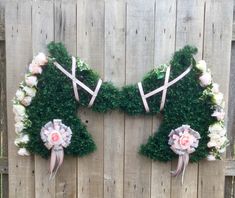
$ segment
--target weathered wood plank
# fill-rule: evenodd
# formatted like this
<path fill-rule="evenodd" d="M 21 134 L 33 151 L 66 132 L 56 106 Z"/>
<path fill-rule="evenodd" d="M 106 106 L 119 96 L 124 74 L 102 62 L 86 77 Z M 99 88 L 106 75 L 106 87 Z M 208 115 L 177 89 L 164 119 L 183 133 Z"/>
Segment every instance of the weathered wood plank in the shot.
<path fill-rule="evenodd" d="M 127 1 L 127 18 L 126 57 L 126 82 L 127 84 L 139 82 L 143 76 L 143 74 L 150 70 L 153 66 L 154 60 L 154 1 L 143 1 Z M 125 116 L 125 160 L 124 175 L 124 198 L 131 198 L 150 197 L 151 177 L 151 161 L 148 159 L 138 154 L 139 146 L 147 141 L 152 132 L 152 116 L 141 116 L 135 117 Z"/>
<path fill-rule="evenodd" d="M 1 156 L 0 161 L 0 174 L 8 174 L 8 159 L 6 158 L 2 158 Z"/>
<path fill-rule="evenodd" d="M 54 21 L 55 33 L 55 41 L 59 41 L 63 43 L 72 55 L 76 56 L 76 36 L 77 32 L 76 21 L 76 1 L 72 0 L 68 1 L 64 0 L 55 1 L 55 17 Z M 65 198 L 63 197 L 76 198 L 76 190 L 77 186 L 76 179 L 77 159 L 75 157 L 65 156 L 64 162 L 59 171 L 56 177 L 56 198 Z"/>
<path fill-rule="evenodd" d="M 46 53 L 46 45 L 51 41 L 54 39 L 54 21 L 53 17 L 54 14 L 53 10 L 54 10 L 52 1 L 38 0 L 32 2 L 33 7 L 32 14 L 33 12 L 32 19 L 32 33 L 33 53 L 34 55 L 41 51 Z M 51 198 L 55 197 L 55 180 L 49 180 L 49 160 L 42 159 L 40 156 L 35 156 L 35 192 L 35 197 L 38 198 L 44 197 L 45 198 L 49 197 Z"/>
<path fill-rule="evenodd" d="M 0 41 L 3 40 L 5 40 L 5 1 L 3 0 L 1 1 L 0 2 Z"/>
<path fill-rule="evenodd" d="M 216 0 L 211 1 L 206 1 L 205 18 L 204 53 L 203 57 L 206 60 L 214 75 L 214 81 L 220 84 L 220 89 L 225 95 L 226 105 L 228 100 L 228 89 L 229 79 L 230 61 L 231 47 L 232 29 L 232 25 L 233 5 L 233 1 L 231 0 L 226 1 Z M 210 163 L 205 161 L 199 164 L 199 180 L 198 187 L 199 191 L 198 196 L 200 198 L 209 197 L 220 198 L 224 196 L 224 162 L 222 161 Z"/>
<path fill-rule="evenodd" d="M 33 157 L 22 157 L 17 154 L 17 149 L 13 143 L 16 136 L 14 130 L 14 117 L 12 111 L 12 103 L 11 101 L 18 87 L 19 83 L 23 80 L 24 76 L 25 68 L 31 59 L 32 57 L 31 24 L 31 5 L 29 1 L 17 1 L 13 2 L 7 2 L 6 7 L 6 43 L 7 71 L 7 101 L 8 123 L 8 152 L 10 157 L 9 160 L 9 197 L 15 197 L 34 198 L 34 166 Z"/>
<path fill-rule="evenodd" d="M 184 0 L 179 0 L 177 6 L 177 19 L 176 46 L 176 50 L 188 44 L 196 46 L 198 49 L 198 54 L 196 55 L 196 59 L 202 59 L 203 41 L 203 36 L 204 14 L 204 0 L 194 0 L 190 1 Z M 172 178 L 172 185 L 171 196 L 175 198 L 181 198 L 185 197 L 197 198 L 197 192 L 198 170 L 198 164 L 190 164 L 188 165 L 184 179 L 184 184 L 182 185 L 180 181 L 180 177 L 176 178 Z M 172 165 L 172 169 L 176 169 L 177 161 L 176 160 Z"/>
<path fill-rule="evenodd" d="M 125 81 L 125 33 L 126 11 L 126 4 L 124 0 L 118 1 L 114 0 L 106 1 L 105 8 L 105 62 L 104 79 L 107 81 L 112 81 L 115 85 L 120 87 L 124 85 Z M 123 175 L 124 167 L 123 169 L 124 157 L 124 114 L 119 112 L 109 112 L 104 117 L 104 198 L 123 198 Z"/>
<path fill-rule="evenodd" d="M 94 0 L 78 0 L 77 5 L 77 52 L 78 56 L 83 58 L 87 63 L 103 77 L 104 71 L 104 4 L 103 0 L 92 1 Z M 103 181 L 104 172 L 103 157 L 104 129 L 103 125 L 104 121 L 102 114 L 95 113 L 86 108 L 83 110 L 79 110 L 79 113 L 83 122 L 87 124 L 88 131 L 92 134 L 93 137 L 97 146 L 97 151 L 83 158 L 78 159 L 78 169 L 77 173 L 78 185 L 78 197 L 82 198 L 95 197 L 103 197 L 104 185 L 104 179 Z"/>
<path fill-rule="evenodd" d="M 158 65 L 169 62 L 170 59 L 175 49 L 175 34 L 176 12 L 176 1 L 169 0 L 165 1 L 158 0 L 156 1 L 155 25 L 155 46 L 154 61 L 154 65 Z M 152 163 L 151 189 L 151 198 L 170 198 L 171 180 L 170 172 L 171 168 L 171 162 L 167 163 L 161 163 L 156 161 Z M 159 125 L 161 121 L 161 117 L 154 116 L 153 121 L 153 132 L 156 132 Z M 165 19 L 163 24 L 162 21 L 163 17 Z"/>

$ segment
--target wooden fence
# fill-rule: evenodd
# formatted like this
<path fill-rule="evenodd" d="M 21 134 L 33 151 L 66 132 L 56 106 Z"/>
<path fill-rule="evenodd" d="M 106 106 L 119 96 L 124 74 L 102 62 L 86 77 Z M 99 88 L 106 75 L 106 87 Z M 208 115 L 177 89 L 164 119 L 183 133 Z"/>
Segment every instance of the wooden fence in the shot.
<path fill-rule="evenodd" d="M 155 65 L 168 62 L 173 52 L 188 43 L 197 46 L 199 50 L 197 60 L 204 58 L 211 65 L 215 80 L 221 84 L 221 88 L 228 99 L 228 89 L 231 49 L 233 4 L 232 0 L 131 0 L 21 0 L 15 1 L 11 0 L 6 3 L 5 17 L 6 41 L 7 104 L 8 122 L 9 190 L 9 197 L 30 198 L 64 197 L 93 198 L 154 198 L 222 198 L 224 194 L 224 161 L 212 163 L 205 161 L 190 165 L 186 173 L 184 185 L 181 185 L 179 179 L 171 178 L 169 172 L 175 166 L 177 162 L 165 163 L 153 162 L 137 154 L 138 146 L 147 140 L 148 136 L 155 131 L 159 124 L 159 120 L 154 117 L 130 117 L 118 112 L 114 112 L 103 115 L 94 113 L 86 109 L 79 112 L 82 119 L 95 139 L 98 149 L 95 153 L 83 158 L 77 158 L 66 157 L 63 165 L 54 181 L 48 181 L 48 161 L 36 156 L 22 158 L 17 155 L 17 150 L 13 143 L 15 136 L 11 101 L 19 83 L 23 78 L 26 67 L 33 55 L 40 51 L 45 51 L 46 44 L 53 40 L 62 41 L 73 55 L 78 55 L 84 59 L 107 80 L 111 80 L 117 85 L 121 86 L 125 84 L 137 82 L 143 74 Z M 230 175 L 234 171 L 228 162 L 226 174 Z M 233 184 L 232 176 L 229 184 Z M 4 107 L 1 102 L 1 112 Z"/>

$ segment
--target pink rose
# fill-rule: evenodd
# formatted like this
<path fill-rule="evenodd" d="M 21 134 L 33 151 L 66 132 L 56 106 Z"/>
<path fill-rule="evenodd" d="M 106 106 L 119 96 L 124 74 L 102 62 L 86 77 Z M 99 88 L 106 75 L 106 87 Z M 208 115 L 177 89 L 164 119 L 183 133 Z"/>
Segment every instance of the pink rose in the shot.
<path fill-rule="evenodd" d="M 31 104 L 32 98 L 33 97 L 27 96 L 20 102 L 25 106 L 29 106 Z"/>
<path fill-rule="evenodd" d="M 200 82 L 200 85 L 203 87 L 205 87 L 211 84 L 212 80 L 211 74 L 207 72 L 203 73 L 199 78 Z"/>
<path fill-rule="evenodd" d="M 29 71 L 33 74 L 41 74 L 42 73 L 42 69 L 39 65 L 32 63 L 31 63 L 29 67 Z"/>
<path fill-rule="evenodd" d="M 186 150 L 190 149 L 190 148 L 193 143 L 195 138 L 187 132 L 184 132 L 180 138 L 179 142 L 182 149 Z"/>
<path fill-rule="evenodd" d="M 26 86 L 27 85 L 30 87 L 36 86 L 38 82 L 37 79 L 37 77 L 35 76 L 26 76 L 25 79 Z"/>

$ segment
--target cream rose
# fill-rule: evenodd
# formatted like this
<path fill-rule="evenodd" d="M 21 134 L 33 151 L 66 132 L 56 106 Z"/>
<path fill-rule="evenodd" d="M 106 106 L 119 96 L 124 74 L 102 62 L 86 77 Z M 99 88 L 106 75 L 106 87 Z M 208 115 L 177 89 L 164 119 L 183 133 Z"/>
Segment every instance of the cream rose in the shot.
<path fill-rule="evenodd" d="M 22 156 L 28 156 L 31 154 L 25 149 L 27 148 L 21 148 L 18 150 L 18 154 Z"/>
<path fill-rule="evenodd" d="M 48 61 L 46 55 L 44 53 L 40 52 L 34 59 L 33 62 L 34 62 L 39 65 L 41 66 L 45 65 Z"/>
<path fill-rule="evenodd" d="M 217 105 L 221 105 L 223 101 L 223 94 L 220 92 L 215 94 L 212 96 L 212 102 Z"/>
<path fill-rule="evenodd" d="M 210 155 L 207 156 L 207 160 L 210 161 L 215 161 L 216 160 L 215 156 L 214 156 L 210 154 Z"/>
<path fill-rule="evenodd" d="M 19 122 L 15 123 L 15 131 L 17 134 L 21 132 L 24 128 L 24 123 L 22 122 Z"/>
<path fill-rule="evenodd" d="M 31 104 L 32 98 L 33 97 L 27 96 L 20 102 L 25 106 L 29 106 Z"/>
<path fill-rule="evenodd" d="M 36 86 L 38 82 L 37 79 L 37 77 L 35 76 L 27 76 L 26 74 L 25 81 L 26 85 L 28 85 L 30 87 Z"/>
<path fill-rule="evenodd" d="M 220 123 L 216 123 L 214 124 L 209 126 L 209 132 L 212 134 L 207 135 L 212 138 L 212 135 L 216 135 L 223 136 L 226 134 L 226 129 L 224 128 L 225 127 L 220 124 Z"/>
<path fill-rule="evenodd" d="M 29 66 L 29 72 L 33 74 L 41 74 L 42 73 L 42 69 L 41 66 L 37 65 L 38 64 L 31 63 Z"/>
<path fill-rule="evenodd" d="M 197 68 L 204 73 L 204 71 L 205 73 L 207 69 L 207 65 L 205 61 L 204 60 L 200 60 L 196 65 Z"/>
<path fill-rule="evenodd" d="M 25 117 L 23 116 L 16 115 L 15 118 L 15 122 L 19 122 L 24 121 Z"/>
<path fill-rule="evenodd" d="M 205 87 L 211 84 L 212 80 L 211 74 L 207 72 L 203 73 L 199 78 L 200 82 L 200 85 L 203 87 Z"/>
<path fill-rule="evenodd" d="M 16 92 L 16 99 L 20 101 L 23 100 L 24 96 L 25 98 L 25 93 L 22 89 L 18 89 Z"/>
<path fill-rule="evenodd" d="M 36 93 L 36 89 L 31 87 L 26 86 L 23 88 L 26 93 L 26 95 L 33 97 L 35 97 Z"/>
<path fill-rule="evenodd" d="M 219 93 L 219 85 L 217 83 L 213 83 L 212 86 L 212 87 L 211 91 L 215 94 Z"/>
<path fill-rule="evenodd" d="M 21 105 L 17 104 L 18 105 L 13 105 L 13 111 L 16 116 L 25 116 L 25 107 Z"/>

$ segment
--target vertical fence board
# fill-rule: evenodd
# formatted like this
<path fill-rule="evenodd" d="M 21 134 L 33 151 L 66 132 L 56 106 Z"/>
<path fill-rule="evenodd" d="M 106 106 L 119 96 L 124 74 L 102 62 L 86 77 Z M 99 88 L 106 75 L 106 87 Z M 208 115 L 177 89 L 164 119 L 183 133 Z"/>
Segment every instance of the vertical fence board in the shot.
<path fill-rule="evenodd" d="M 16 146 L 14 144 L 14 140 L 16 136 L 14 128 L 14 117 L 12 111 L 12 100 L 20 82 L 21 82 L 24 77 L 25 69 L 29 62 L 32 57 L 31 28 L 31 5 L 29 1 L 19 2 L 20 1 L 8 2 L 6 5 L 6 49 L 7 63 L 7 103 L 8 125 L 8 136 L 9 166 L 9 197 L 20 198 L 22 197 L 27 198 L 34 198 L 34 168 L 33 157 L 23 157 L 18 155 Z"/>
<path fill-rule="evenodd" d="M 154 1 L 129 1 L 127 4 L 127 27 L 126 50 L 126 84 L 134 83 L 141 80 L 143 74 L 150 70 L 153 66 L 154 44 Z M 142 143 L 146 142 L 148 137 L 152 131 L 152 116 L 137 116 L 135 117 L 125 116 L 125 148 L 124 193 L 124 198 L 138 198 L 142 197 L 145 198 L 150 197 L 151 175 L 151 161 L 148 159 L 138 154 L 139 147 Z"/>
<path fill-rule="evenodd" d="M 204 14 L 204 0 L 194 0 L 190 1 L 184 0 L 179 0 L 177 6 L 177 21 L 176 44 L 176 50 L 188 44 L 196 46 L 198 48 L 198 52 L 195 59 L 202 59 L 203 39 Z M 187 168 L 184 180 L 184 184 L 182 186 L 180 181 L 181 177 L 172 178 L 172 196 L 175 198 L 177 197 L 182 198 L 186 197 L 197 198 L 197 192 L 198 170 L 198 164 L 194 163 L 195 164 L 189 164 Z M 176 169 L 177 161 L 173 165 L 172 169 Z"/>
<path fill-rule="evenodd" d="M 47 51 L 46 46 L 50 41 L 54 40 L 54 6 L 52 1 L 40 0 L 36 0 L 38 1 L 33 1 L 32 20 L 32 30 L 33 38 L 32 36 L 33 50 L 33 54 L 36 55 L 39 51 L 45 52 Z M 49 197 L 51 198 L 55 197 L 55 180 L 49 180 L 49 160 L 42 159 L 40 156 L 35 156 L 35 189 L 36 187 L 35 196 L 37 198 L 41 198 L 41 197 L 45 198 Z"/>
<path fill-rule="evenodd" d="M 78 56 L 82 57 L 88 64 L 102 76 L 103 76 L 104 60 L 104 1 L 102 0 L 92 1 L 94 0 L 79 0 L 77 7 L 77 52 Z M 103 129 L 104 115 L 92 112 L 88 109 L 83 110 L 79 109 L 79 111 L 82 121 L 87 124 L 87 129 L 92 135 L 94 139 L 97 146 L 97 150 L 93 153 L 86 157 L 82 158 L 78 160 L 78 169 L 77 173 L 78 183 L 78 198 L 99 197 L 103 197 L 103 174 L 103 133 Z"/>
<path fill-rule="evenodd" d="M 105 60 L 104 81 L 112 81 L 115 85 L 120 87 L 125 84 L 125 36 L 126 8 L 126 4 L 124 0 L 119 1 L 111 0 L 106 2 L 105 7 Z M 123 179 L 124 147 L 124 114 L 117 111 L 108 113 L 104 117 L 104 198 L 123 198 Z"/>
<path fill-rule="evenodd" d="M 154 65 L 156 66 L 164 63 L 168 63 L 175 49 L 175 34 L 176 12 L 176 1 L 169 0 L 165 1 L 157 0 L 156 2 L 155 25 L 155 42 Z M 171 180 L 170 172 L 171 168 L 171 162 L 163 163 L 156 161 L 152 163 L 152 170 L 151 193 L 151 198 L 170 198 Z M 155 133 L 161 121 L 159 117 L 154 116 L 153 121 L 153 132 Z M 165 19 L 163 24 L 162 21 L 163 17 Z"/>
<path fill-rule="evenodd" d="M 232 33 L 232 29 L 233 1 L 231 0 L 226 1 L 216 0 L 212 0 L 210 1 L 206 1 L 205 24 L 204 47 L 204 58 L 207 62 L 213 73 L 215 82 L 219 83 L 221 91 L 225 94 L 226 105 L 228 97 L 228 92 L 230 61 L 231 43 Z M 223 161 L 215 162 L 207 162 L 205 161 L 199 164 L 199 190 L 198 197 L 201 198 L 211 197 L 216 198 L 220 198 L 224 196 L 224 165 Z"/>
<path fill-rule="evenodd" d="M 72 0 L 73 1 L 66 2 L 66 0 L 59 0 L 55 2 L 55 17 L 54 21 L 55 25 L 54 24 L 55 30 L 55 41 L 63 42 L 70 53 L 74 56 L 76 56 L 76 39 L 77 33 L 76 28 L 77 30 L 76 23 L 76 1 Z M 56 198 L 65 198 L 63 197 L 76 198 L 76 190 L 77 186 L 76 181 L 76 174 L 77 162 L 75 157 L 69 156 L 65 156 L 64 161 L 56 177 L 55 185 L 56 189 Z"/>

